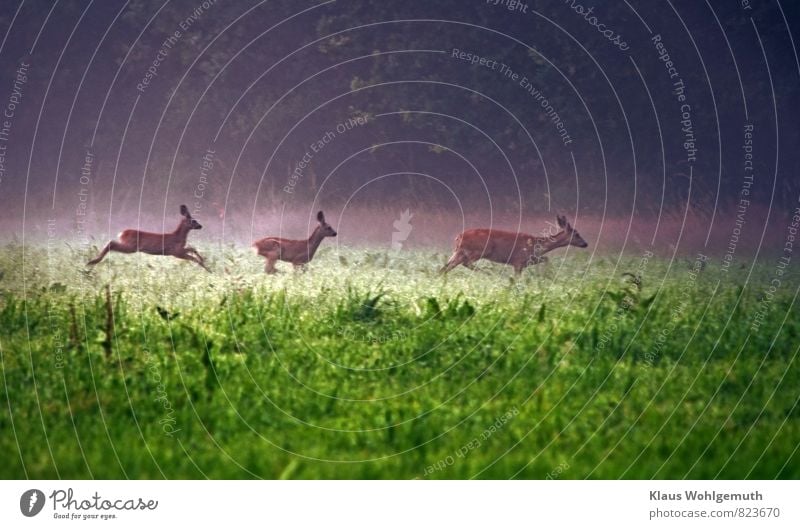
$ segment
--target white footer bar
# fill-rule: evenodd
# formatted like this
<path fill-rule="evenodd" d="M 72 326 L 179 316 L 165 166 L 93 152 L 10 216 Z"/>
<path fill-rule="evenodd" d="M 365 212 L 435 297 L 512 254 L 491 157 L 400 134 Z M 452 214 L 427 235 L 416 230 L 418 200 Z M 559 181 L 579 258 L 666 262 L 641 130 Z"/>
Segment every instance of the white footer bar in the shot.
<path fill-rule="evenodd" d="M 260 481 L 6 481 L 0 482 L 0 527 L 106 527 L 116 529 L 147 526 L 160 527 L 169 524 L 202 523 L 204 527 L 216 524 L 242 524 L 247 528 L 255 522 L 264 527 L 387 528 L 430 527 L 540 527 L 544 524 L 585 524 L 620 527 L 768 527 L 773 528 L 800 527 L 800 484 L 789 481 L 634 481 L 613 482 L 591 481 L 300 481 L 282 482 Z"/>

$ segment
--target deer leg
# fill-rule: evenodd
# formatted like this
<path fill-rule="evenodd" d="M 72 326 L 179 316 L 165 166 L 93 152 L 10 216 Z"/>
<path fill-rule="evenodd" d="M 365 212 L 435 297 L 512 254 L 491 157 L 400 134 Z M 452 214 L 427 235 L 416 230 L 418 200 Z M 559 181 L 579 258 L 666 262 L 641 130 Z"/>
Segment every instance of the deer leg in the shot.
<path fill-rule="evenodd" d="M 92 266 L 98 264 L 105 256 L 110 250 L 111 242 L 109 242 L 100 252 L 96 257 L 88 261 L 86 264 Z"/>
<path fill-rule="evenodd" d="M 194 254 L 199 259 L 204 261 L 204 259 L 195 248 L 191 246 L 187 246 L 186 248 L 185 246 L 185 251 L 188 253 Z"/>
<path fill-rule="evenodd" d="M 204 269 L 211 274 L 211 270 L 205 265 L 205 262 L 203 258 L 198 254 L 196 254 L 197 261 L 196 262 Z"/>
<path fill-rule="evenodd" d="M 210 271 L 205 264 L 205 260 L 194 247 L 188 246 L 184 248 L 185 253 L 194 255 L 196 258 L 198 263 L 205 269 L 210 272 Z"/>
<path fill-rule="evenodd" d="M 448 261 L 445 266 L 440 269 L 440 274 L 444 274 L 448 272 L 457 266 L 466 262 L 466 256 L 460 251 L 456 251 L 451 257 Z"/>
<path fill-rule="evenodd" d="M 128 247 L 117 241 L 112 240 L 108 243 L 94 259 L 88 261 L 87 265 L 96 265 L 111 251 L 123 253 L 134 253 L 136 250 L 133 248 Z"/>
<path fill-rule="evenodd" d="M 480 253 L 474 253 L 469 254 L 464 254 L 461 264 L 465 267 L 471 270 L 477 270 L 475 266 L 475 262 L 481 259 Z"/>
<path fill-rule="evenodd" d="M 210 271 L 201 260 L 187 252 L 183 252 L 175 255 L 175 257 L 195 263 L 199 265 L 203 268 L 208 272 Z"/>

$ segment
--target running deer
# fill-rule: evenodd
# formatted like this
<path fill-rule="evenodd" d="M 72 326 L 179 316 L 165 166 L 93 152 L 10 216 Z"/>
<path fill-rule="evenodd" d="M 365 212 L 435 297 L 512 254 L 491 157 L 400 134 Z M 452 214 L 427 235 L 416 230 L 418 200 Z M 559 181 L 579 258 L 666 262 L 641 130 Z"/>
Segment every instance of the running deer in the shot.
<path fill-rule="evenodd" d="M 87 265 L 96 265 L 111 251 L 126 253 L 142 252 L 153 255 L 162 255 L 171 256 L 194 262 L 210 272 L 206 266 L 203 258 L 196 249 L 186 244 L 188 235 L 191 230 L 203 228 L 193 217 L 185 205 L 180 205 L 180 212 L 183 217 L 176 229 L 169 233 L 155 233 L 129 229 L 122 231 L 118 236 L 118 240 L 111 240 L 95 258 L 89 261 Z"/>
<path fill-rule="evenodd" d="M 557 216 L 557 223 L 563 230 L 554 235 L 539 237 L 527 234 L 488 229 L 472 229 L 465 231 L 456 237 L 454 253 L 440 272 L 445 274 L 460 264 L 473 270 L 473 263 L 481 258 L 500 263 L 512 265 L 516 274 L 520 274 L 524 268 L 547 260 L 544 254 L 558 248 L 570 245 L 584 248 L 589 246 L 563 216 Z"/>
<path fill-rule="evenodd" d="M 338 234 L 325 220 L 323 212 L 319 210 L 317 217 L 319 224 L 311 234 L 309 238 L 304 240 L 293 240 L 276 237 L 268 237 L 255 241 L 252 245 L 258 255 L 265 257 L 266 261 L 265 271 L 268 275 L 276 273 L 275 262 L 280 260 L 292 263 L 297 270 L 310 262 L 323 239 L 327 237 L 334 237 Z"/>

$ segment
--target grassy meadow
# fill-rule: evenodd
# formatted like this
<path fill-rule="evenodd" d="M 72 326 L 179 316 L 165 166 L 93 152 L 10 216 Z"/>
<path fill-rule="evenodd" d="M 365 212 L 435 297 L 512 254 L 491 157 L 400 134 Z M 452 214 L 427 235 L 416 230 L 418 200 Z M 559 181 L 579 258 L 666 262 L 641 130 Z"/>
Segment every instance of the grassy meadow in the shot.
<path fill-rule="evenodd" d="M 774 292 L 768 290 L 776 264 L 768 261 L 720 272 L 718 259 L 600 256 L 574 249 L 553 252 L 550 261 L 515 278 L 510 268 L 481 261 L 476 272 L 459 267 L 443 279 L 436 272 L 448 257 L 444 252 L 338 249 L 326 243 L 303 274 L 282 263 L 276 276 L 263 275 L 263 262 L 244 248 L 229 246 L 207 254 L 212 275 L 188 262 L 142 255 L 112 255 L 90 272 L 82 265 L 88 254 L 64 244 L 27 247 L 12 243 L 0 248 L 0 361 L 3 404 L 0 408 L 0 478 L 400 478 L 404 479 L 503 478 L 552 479 L 601 478 L 800 478 L 800 372 L 796 274 L 786 272 Z"/>

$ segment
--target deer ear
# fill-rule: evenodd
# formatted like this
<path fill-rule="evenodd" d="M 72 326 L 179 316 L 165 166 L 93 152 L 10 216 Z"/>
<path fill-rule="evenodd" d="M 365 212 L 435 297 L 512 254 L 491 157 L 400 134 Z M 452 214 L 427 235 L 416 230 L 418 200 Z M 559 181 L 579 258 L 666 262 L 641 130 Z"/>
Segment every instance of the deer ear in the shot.
<path fill-rule="evenodd" d="M 321 211 L 319 211 L 317 215 L 317 219 L 320 223 L 324 223 L 325 222 L 325 218 L 323 212 Z"/>
<path fill-rule="evenodd" d="M 180 213 L 185 217 L 189 218 L 190 216 L 189 210 L 188 209 L 186 205 L 181 205 L 180 208 Z"/>
<path fill-rule="evenodd" d="M 565 217 L 558 215 L 557 216 L 557 222 L 560 228 L 566 228 L 567 223 Z"/>

